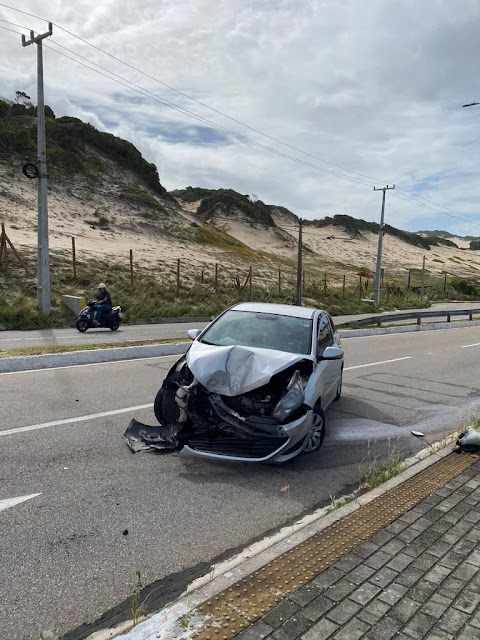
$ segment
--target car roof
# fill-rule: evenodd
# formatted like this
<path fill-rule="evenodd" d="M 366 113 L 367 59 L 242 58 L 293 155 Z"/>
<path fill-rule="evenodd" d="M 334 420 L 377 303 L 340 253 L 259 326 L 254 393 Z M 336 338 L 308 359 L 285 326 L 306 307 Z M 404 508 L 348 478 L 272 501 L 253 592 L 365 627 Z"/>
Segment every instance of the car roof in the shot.
<path fill-rule="evenodd" d="M 257 303 L 252 302 L 248 303 L 240 303 L 231 307 L 231 310 L 240 311 L 248 311 L 253 312 L 268 313 L 276 315 L 282 315 L 300 318 L 306 318 L 311 319 L 319 310 L 313 308 L 282 304 L 264 303 Z"/>

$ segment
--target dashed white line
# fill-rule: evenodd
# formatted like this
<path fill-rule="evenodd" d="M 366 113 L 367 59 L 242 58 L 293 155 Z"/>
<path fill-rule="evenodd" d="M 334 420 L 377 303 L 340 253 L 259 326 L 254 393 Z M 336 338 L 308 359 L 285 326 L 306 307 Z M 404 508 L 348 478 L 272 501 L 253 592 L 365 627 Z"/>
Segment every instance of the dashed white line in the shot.
<path fill-rule="evenodd" d="M 135 406 L 98 413 L 64 419 L 33 425 L 21 427 L 0 431 L 0 437 L 3 436 L 19 433 L 69 424 L 100 418 L 146 409 L 153 407 L 153 403 Z"/>
<path fill-rule="evenodd" d="M 17 505 L 40 495 L 42 493 L 33 494 L 2 500 L 0 500 L 0 511 L 2 511 Z"/>
<path fill-rule="evenodd" d="M 407 356 L 405 357 L 397 358 L 388 360 L 369 363 L 344 368 L 345 371 L 350 370 L 373 366 L 390 363 L 401 361 L 409 359 L 412 359 L 412 356 Z"/>
<path fill-rule="evenodd" d="M 462 345 L 461 348 L 467 348 L 471 347 L 480 346 L 480 343 L 472 343 L 474 344 Z"/>

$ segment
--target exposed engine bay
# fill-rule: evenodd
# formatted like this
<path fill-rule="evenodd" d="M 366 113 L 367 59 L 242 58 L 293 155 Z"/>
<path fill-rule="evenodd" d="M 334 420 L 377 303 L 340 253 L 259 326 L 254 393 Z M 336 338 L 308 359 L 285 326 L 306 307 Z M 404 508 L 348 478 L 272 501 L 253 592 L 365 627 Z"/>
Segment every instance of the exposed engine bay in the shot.
<path fill-rule="evenodd" d="M 304 393 L 315 364 L 308 358 L 285 356 L 272 364 L 271 351 L 266 358 L 243 347 L 220 347 L 209 353 L 208 347 L 204 348 L 201 359 L 190 358 L 186 354 L 172 367 L 156 397 L 154 407 L 155 415 L 161 427 L 148 427 L 133 419 L 125 435 L 128 444 L 133 451 L 152 449 L 165 453 L 181 450 L 185 445 L 198 452 L 215 452 L 220 455 L 258 458 L 276 451 L 289 441 L 284 425 L 304 417 L 311 408 L 306 402 Z"/>

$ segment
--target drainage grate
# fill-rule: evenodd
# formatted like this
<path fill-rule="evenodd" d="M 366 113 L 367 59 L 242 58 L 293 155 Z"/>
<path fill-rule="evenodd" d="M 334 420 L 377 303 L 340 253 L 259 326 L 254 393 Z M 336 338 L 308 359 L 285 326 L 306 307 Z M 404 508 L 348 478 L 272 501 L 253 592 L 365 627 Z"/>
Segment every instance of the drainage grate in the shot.
<path fill-rule="evenodd" d="M 476 456 L 465 454 L 451 454 L 408 480 L 330 526 L 201 605 L 182 620 L 184 630 L 193 629 L 190 638 L 197 640 L 229 640 L 272 608 L 284 597 L 294 592 L 368 538 L 412 508 L 478 460 Z M 203 621 L 203 625 L 199 630 L 199 621 Z"/>

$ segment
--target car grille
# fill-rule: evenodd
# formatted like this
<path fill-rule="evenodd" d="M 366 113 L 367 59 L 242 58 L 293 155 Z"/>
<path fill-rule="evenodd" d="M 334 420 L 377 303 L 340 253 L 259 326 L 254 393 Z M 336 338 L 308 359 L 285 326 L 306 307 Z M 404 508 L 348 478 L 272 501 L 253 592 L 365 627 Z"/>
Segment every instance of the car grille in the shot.
<path fill-rule="evenodd" d="M 190 439 L 188 444 L 191 449 L 201 452 L 234 457 L 251 458 L 263 458 L 272 454 L 288 442 L 288 436 L 283 437 L 267 438 L 253 438 L 248 440 L 234 437 L 227 437 L 210 439 L 206 438 L 200 438 Z"/>

